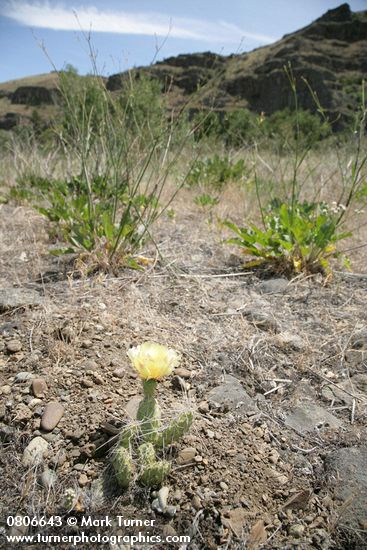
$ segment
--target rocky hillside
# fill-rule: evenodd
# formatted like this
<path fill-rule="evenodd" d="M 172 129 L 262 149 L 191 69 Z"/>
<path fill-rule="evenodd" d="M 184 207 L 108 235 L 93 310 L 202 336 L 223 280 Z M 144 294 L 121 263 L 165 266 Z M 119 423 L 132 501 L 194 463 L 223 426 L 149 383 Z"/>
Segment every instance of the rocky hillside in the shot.
<path fill-rule="evenodd" d="M 292 95 L 289 83 L 283 67 L 290 62 L 298 82 L 299 103 L 303 108 L 314 110 L 315 104 L 307 86 L 301 78 L 305 78 L 316 93 L 322 105 L 334 117 L 341 116 L 341 122 L 357 105 L 361 80 L 367 76 L 367 11 L 354 13 L 346 3 L 337 8 L 329 11 L 308 26 L 284 37 L 276 43 L 240 55 L 220 56 L 209 52 L 172 57 L 151 66 L 137 69 L 136 74 L 145 73 L 159 79 L 168 92 L 172 103 L 183 103 L 201 87 L 205 86 L 205 93 L 191 98 L 194 108 L 199 103 L 225 111 L 241 107 L 245 107 L 256 112 L 272 113 L 292 105 Z M 30 117 L 30 113 L 41 105 L 47 107 L 42 116 L 48 115 L 57 101 L 56 75 L 43 75 L 39 78 L 32 77 L 31 82 L 17 81 L 0 85 L 0 128 L 8 129 Z M 117 91 L 127 73 L 121 73 L 108 77 L 107 84 L 108 90 Z"/>

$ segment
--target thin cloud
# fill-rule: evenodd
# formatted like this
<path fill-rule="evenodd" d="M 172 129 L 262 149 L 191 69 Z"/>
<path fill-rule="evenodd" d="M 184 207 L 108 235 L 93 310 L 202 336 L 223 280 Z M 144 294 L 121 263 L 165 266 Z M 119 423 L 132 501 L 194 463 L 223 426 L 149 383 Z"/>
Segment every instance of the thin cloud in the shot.
<path fill-rule="evenodd" d="M 196 19 L 177 17 L 171 18 L 167 15 L 156 13 L 134 13 L 122 11 L 116 11 L 100 10 L 93 6 L 66 7 L 61 4 L 55 5 L 47 2 L 16 1 L 12 0 L 0 9 L 0 14 L 28 27 L 45 28 L 54 30 L 75 31 L 87 31 L 126 34 L 160 36 L 167 36 L 209 42 L 238 43 L 244 40 L 260 43 L 268 43 L 274 41 L 273 37 L 260 34 L 247 33 L 238 27 L 225 21 L 213 22 L 208 22 Z"/>

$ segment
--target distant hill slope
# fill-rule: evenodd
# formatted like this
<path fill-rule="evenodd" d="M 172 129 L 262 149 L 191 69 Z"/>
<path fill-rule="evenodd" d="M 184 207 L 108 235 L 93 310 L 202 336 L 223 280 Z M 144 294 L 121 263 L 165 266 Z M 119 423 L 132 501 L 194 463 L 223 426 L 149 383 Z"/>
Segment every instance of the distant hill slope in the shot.
<path fill-rule="evenodd" d="M 207 89 L 200 104 L 226 111 L 241 107 L 268 114 L 292 105 L 291 89 L 283 67 L 291 62 L 295 77 L 305 77 L 317 95 L 322 105 L 332 116 L 341 115 L 341 121 L 356 107 L 362 79 L 367 77 L 367 11 L 353 13 L 347 3 L 327 12 L 327 13 L 303 29 L 285 36 L 276 43 L 240 55 L 220 56 L 209 52 L 175 56 L 150 66 L 135 69 L 135 74 L 144 73 L 159 79 L 168 90 L 172 103 L 183 103 L 201 86 L 207 84 Z M 0 127 L 5 128 L 26 121 L 33 109 L 43 105 L 42 116 L 51 116 L 57 99 L 57 74 L 46 75 L 0 84 Z M 306 109 L 315 110 L 315 104 L 305 83 L 298 78 L 299 104 Z M 113 92 L 119 89 L 127 73 L 121 73 L 108 77 L 107 88 Z"/>

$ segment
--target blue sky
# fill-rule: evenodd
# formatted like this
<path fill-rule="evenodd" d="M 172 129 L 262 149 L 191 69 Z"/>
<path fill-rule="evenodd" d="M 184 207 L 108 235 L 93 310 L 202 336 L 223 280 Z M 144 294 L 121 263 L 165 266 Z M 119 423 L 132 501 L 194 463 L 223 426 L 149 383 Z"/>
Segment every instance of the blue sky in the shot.
<path fill-rule="evenodd" d="M 100 72 L 107 75 L 115 73 L 133 66 L 148 65 L 154 58 L 160 59 L 181 53 L 208 51 L 225 54 L 243 52 L 272 42 L 308 24 L 328 10 L 341 4 L 342 0 L 157 0 L 55 0 L 0 0 L 0 82 L 31 75 L 49 72 L 53 67 L 39 44 L 44 45 L 56 68 L 60 69 L 67 63 L 72 63 L 83 75 L 91 69 L 86 43 L 80 30 L 91 31 L 93 45 L 97 53 L 97 62 Z M 353 11 L 367 10 L 367 0 L 351 0 L 349 3 Z"/>

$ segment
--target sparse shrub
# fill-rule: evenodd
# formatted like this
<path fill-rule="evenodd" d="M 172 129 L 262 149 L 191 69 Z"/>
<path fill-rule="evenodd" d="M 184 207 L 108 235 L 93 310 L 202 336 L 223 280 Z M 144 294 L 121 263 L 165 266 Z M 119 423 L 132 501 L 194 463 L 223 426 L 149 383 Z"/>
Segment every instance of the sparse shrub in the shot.
<path fill-rule="evenodd" d="M 219 202 L 219 198 L 217 197 L 213 197 L 213 196 L 206 193 L 204 193 L 199 195 L 194 198 L 194 202 L 199 206 L 204 209 L 208 208 L 210 209 L 217 205 Z"/>
<path fill-rule="evenodd" d="M 324 120 L 319 114 L 300 109 L 294 110 L 287 108 L 281 111 L 278 111 L 264 119 L 263 127 L 263 131 L 268 138 L 275 139 L 278 144 L 282 147 L 283 151 L 287 151 L 287 149 L 295 147 L 297 141 L 299 146 L 306 148 L 311 147 L 331 134 L 331 127 L 327 120 Z"/>
<path fill-rule="evenodd" d="M 54 223 L 68 245 L 58 250 L 81 252 L 88 271 L 100 268 L 108 270 L 125 265 L 138 268 L 133 256 L 144 240 L 150 237 L 150 226 L 170 204 L 179 187 L 162 203 L 162 195 L 167 179 L 189 133 L 180 135 L 181 147 L 174 152 L 172 145 L 177 124 L 172 124 L 162 106 L 163 100 L 158 83 L 145 77 L 137 79 L 132 76 L 126 79 L 119 93 L 110 93 L 106 88 L 104 79 L 98 75 L 94 64 L 93 74 L 81 78 L 71 66 L 59 74 L 62 109 L 60 117 L 54 125 L 54 146 L 61 149 L 67 176 L 41 178 L 27 169 L 20 172 L 17 188 L 12 191 L 14 196 L 29 200 L 34 207 Z"/>
<path fill-rule="evenodd" d="M 228 181 L 240 181 L 244 179 L 247 172 L 245 163 L 243 159 L 233 162 L 227 155 L 222 157 L 216 154 L 212 157 L 202 160 L 199 159 L 194 162 L 186 180 L 188 185 L 191 186 L 198 185 L 204 187 L 209 187 L 220 191 Z"/>
<path fill-rule="evenodd" d="M 198 128 L 195 134 L 197 140 L 208 138 L 223 142 L 227 147 L 241 147 L 245 145 L 251 144 L 257 140 L 261 135 L 259 128 L 259 120 L 258 116 L 247 109 L 243 108 L 241 109 L 236 109 L 226 112 L 211 111 L 198 113 L 195 118 Z"/>
<path fill-rule="evenodd" d="M 343 184 L 342 191 L 337 200 L 330 205 L 320 200 L 306 200 L 303 196 L 305 192 L 305 179 L 300 183 L 300 170 L 314 143 L 315 131 L 321 128 L 317 125 L 309 124 L 313 119 L 298 110 L 296 82 L 290 67 L 285 68 L 293 92 L 295 105 L 295 126 L 294 143 L 289 147 L 292 176 L 285 188 L 285 198 L 266 199 L 265 207 L 261 202 L 259 186 L 256 171 L 254 179 L 263 227 L 249 222 L 244 228 L 228 220 L 223 223 L 236 234 L 235 238 L 229 239 L 225 242 L 239 245 L 243 252 L 257 258 L 246 265 L 270 264 L 273 269 L 292 275 L 301 272 L 312 273 L 329 271 L 330 267 L 329 260 L 341 256 L 335 245 L 340 240 L 352 235 L 342 230 L 347 212 L 363 188 L 364 180 L 363 172 L 367 161 L 367 156 L 362 147 L 366 116 L 367 112 L 363 92 L 361 106 L 357 117 L 356 134 L 357 141 L 352 157 L 344 167 L 340 165 Z M 315 100 L 318 111 L 327 124 L 326 116 L 315 94 L 310 90 Z M 302 120 L 305 124 L 306 132 L 301 132 Z M 318 197 L 322 187 L 315 193 Z M 347 266 L 349 260 L 344 257 Z"/>

